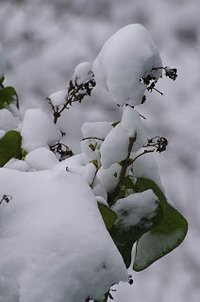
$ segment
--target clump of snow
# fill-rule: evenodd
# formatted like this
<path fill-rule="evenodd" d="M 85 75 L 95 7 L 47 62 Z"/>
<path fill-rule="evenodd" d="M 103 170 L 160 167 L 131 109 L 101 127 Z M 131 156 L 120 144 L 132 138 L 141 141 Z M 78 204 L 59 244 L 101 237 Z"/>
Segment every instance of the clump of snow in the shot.
<path fill-rule="evenodd" d="M 111 192 L 116 186 L 119 180 L 120 170 L 121 172 L 121 166 L 117 163 L 113 163 L 109 168 L 105 169 L 102 167 L 101 166 L 97 173 L 97 180 L 102 184 L 106 191 L 107 192 Z"/>
<path fill-rule="evenodd" d="M 129 137 L 136 137 L 136 140 L 133 145 L 132 150 L 134 152 L 138 151 L 147 141 L 146 133 L 145 132 L 144 128 L 141 122 L 141 118 L 138 112 L 134 109 L 129 106 L 126 106 L 124 109 L 122 116 L 121 122 L 121 126 L 125 129 L 127 130 Z"/>
<path fill-rule="evenodd" d="M 23 148 L 28 151 L 31 151 L 37 148 L 42 147 L 49 147 L 47 146 L 52 145 L 56 142 L 61 138 L 61 133 L 59 130 L 47 114 L 45 114 L 41 109 L 37 109 L 33 108 L 35 109 L 29 109 L 25 111 L 25 114 L 22 126 L 21 133 L 23 140 Z"/>
<path fill-rule="evenodd" d="M 94 179 L 95 175 L 96 169 L 93 163 L 88 163 L 87 165 L 79 167 L 66 167 L 66 170 L 71 173 L 78 175 L 79 175 L 90 185 L 91 185 Z"/>
<path fill-rule="evenodd" d="M 5 71 L 5 62 L 4 53 L 1 43 L 0 44 L 0 80 L 4 77 Z"/>
<path fill-rule="evenodd" d="M 154 194 L 152 190 L 148 190 L 140 193 L 134 193 L 124 198 L 118 200 L 112 208 L 116 212 L 118 216 L 117 221 L 116 223 L 120 225 L 122 228 L 125 228 L 136 225 L 144 221 L 144 225 L 147 227 L 151 227 L 152 223 L 152 218 L 156 215 L 158 207 L 158 199 L 156 195 Z"/>
<path fill-rule="evenodd" d="M 59 162 L 58 158 L 56 156 L 53 152 L 48 149 L 44 147 L 40 147 L 28 153 L 25 158 L 26 163 L 33 169 L 38 170 L 45 170 L 50 169 L 57 165 Z"/>
<path fill-rule="evenodd" d="M 112 129 L 113 128 L 111 124 L 108 122 L 85 122 L 82 126 L 81 130 L 83 134 L 83 137 L 85 138 L 89 137 L 98 138 L 100 138 L 102 141 Z"/>
<path fill-rule="evenodd" d="M 153 155 L 151 154 L 145 154 L 138 158 L 137 158 L 133 165 L 133 172 L 135 177 L 138 178 L 145 178 L 149 179 L 153 181 L 164 191 L 163 186 L 161 182 L 160 176 L 158 172 L 157 164 Z M 134 156 L 143 152 L 143 150 L 140 150 L 138 153 L 134 154 Z"/>
<path fill-rule="evenodd" d="M 92 70 L 92 66 L 91 63 L 87 62 L 83 62 L 79 64 L 75 68 L 73 76 L 73 80 L 79 85 L 80 85 L 88 81 L 92 80 L 93 74 Z"/>
<path fill-rule="evenodd" d="M 93 188 L 93 192 L 96 197 L 100 197 L 104 199 L 102 200 L 107 200 L 108 195 L 104 186 L 99 180 L 95 179 L 94 178 Z"/>
<path fill-rule="evenodd" d="M 66 103 L 67 91 L 65 90 L 61 90 L 56 92 L 55 92 L 52 94 L 47 98 L 51 103 L 53 106 L 57 107 L 65 104 Z"/>
<path fill-rule="evenodd" d="M 63 171 L 56 171 L 22 172 L 0 168 L 0 195 L 9 194 L 12 198 L 9 203 L 3 202 L 0 206 L 0 239 L 1 243 L 0 256 L 0 278 L 6 276 L 19 286 L 20 302 L 33 302 L 37 301 L 50 302 L 61 302 L 66 301 L 70 302 L 85 301 L 87 297 L 91 296 L 98 300 L 103 298 L 103 294 L 108 290 L 111 285 L 127 278 L 127 272 L 121 256 L 109 235 L 99 212 L 96 201 L 91 189 L 79 176 Z M 4 301 L 4 295 L 0 290 L 0 301 Z"/>
<path fill-rule="evenodd" d="M 130 24 L 121 29 L 108 39 L 93 64 L 93 69 L 97 85 L 98 85 L 112 94 L 115 102 L 120 105 L 128 104 L 132 106 L 140 104 L 145 93 L 146 85 L 141 79 L 146 76 L 150 75 L 158 79 L 161 75 L 161 70 L 152 71 L 152 68 L 161 67 L 162 63 L 157 47 L 144 27 L 138 24 Z"/>
<path fill-rule="evenodd" d="M 17 128 L 18 126 L 19 121 L 18 118 L 14 117 L 12 113 L 8 110 L 4 108 L 0 110 L 0 129 L 3 130 L 7 131 L 12 130 Z"/>
<path fill-rule="evenodd" d="M 31 167 L 28 164 L 28 163 L 23 160 L 19 160 L 14 158 L 10 159 L 4 166 L 4 168 L 5 168 L 21 171 L 30 171 Z"/>
<path fill-rule="evenodd" d="M 100 148 L 101 158 L 102 167 L 106 169 L 110 167 L 113 163 L 122 161 L 127 158 L 128 153 L 129 139 L 128 132 L 120 125 L 122 124 L 119 124 L 113 128 L 106 137 Z"/>

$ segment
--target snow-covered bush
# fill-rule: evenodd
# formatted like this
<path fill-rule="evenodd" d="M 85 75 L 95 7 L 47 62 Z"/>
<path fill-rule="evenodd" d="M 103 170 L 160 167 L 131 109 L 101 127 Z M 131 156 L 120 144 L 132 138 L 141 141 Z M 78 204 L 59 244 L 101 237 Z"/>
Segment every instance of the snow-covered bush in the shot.
<path fill-rule="evenodd" d="M 187 222 L 183 217 L 166 198 L 152 153 L 165 151 L 168 141 L 163 137 L 148 138 L 144 128 L 142 117 L 134 107 L 143 104 L 152 90 L 162 93 L 154 87 L 164 71 L 166 76 L 176 80 L 176 70 L 163 66 L 157 47 L 142 25 L 133 24 L 121 29 L 106 42 L 93 64 L 84 61 L 76 67 L 67 89 L 53 93 L 47 98 L 48 106 L 52 110 L 52 114 L 39 108 L 31 108 L 22 113 L 15 88 L 4 86 L 4 62 L 2 49 L 0 49 L 0 178 L 0 240 L 1 244 L 0 257 L 0 301 L 8 302 L 63 302 L 106 301 L 111 296 L 110 287 L 121 281 L 133 282 L 126 270 L 131 266 L 136 271 L 141 271 L 179 245 L 183 240 L 187 232 Z M 64 110 L 70 108 L 74 102 L 82 102 L 86 96 L 90 96 L 95 86 L 107 91 L 113 99 L 113 106 L 120 105 L 122 114 L 119 121 L 86 122 L 82 127 L 83 138 L 81 142 L 82 153 L 74 155 L 71 149 L 63 143 L 62 139 L 65 134 L 60 131 L 57 122 Z"/>

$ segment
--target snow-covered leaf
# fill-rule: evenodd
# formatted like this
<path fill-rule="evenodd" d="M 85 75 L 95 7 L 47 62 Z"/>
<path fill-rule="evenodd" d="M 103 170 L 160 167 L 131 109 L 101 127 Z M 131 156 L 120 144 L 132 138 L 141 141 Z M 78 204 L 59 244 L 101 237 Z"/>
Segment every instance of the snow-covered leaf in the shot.
<path fill-rule="evenodd" d="M 21 141 L 22 139 L 20 133 L 16 131 L 12 130 L 10 131 L 8 131 L 0 140 L 0 165 L 1 167 L 5 165 L 11 158 L 21 158 Z"/>
<path fill-rule="evenodd" d="M 131 262 L 131 253 L 133 245 L 136 241 L 139 238 L 146 232 L 153 228 L 160 220 L 162 217 L 162 207 L 161 207 L 157 197 L 152 190 L 148 190 L 141 193 L 134 193 L 125 198 L 119 199 L 116 203 L 112 208 L 117 214 L 118 218 L 115 224 L 109 231 L 122 256 L 127 267 L 129 267 Z"/>
<path fill-rule="evenodd" d="M 138 24 L 131 24 L 122 28 L 107 40 L 93 64 L 93 69 L 97 85 L 111 93 L 115 102 L 120 105 L 128 104 L 133 106 L 141 104 L 144 93 L 147 86 L 140 79 L 149 75 L 158 79 L 161 75 L 161 70 L 152 72 L 152 68 L 162 66 L 162 62 L 157 48 L 151 37 L 143 26 Z"/>
<path fill-rule="evenodd" d="M 163 209 L 163 217 L 159 224 L 158 224 L 148 232 L 143 235 L 137 242 L 136 251 L 133 267 L 134 271 L 140 271 L 144 269 L 160 258 L 167 254 L 177 247 L 184 239 L 186 235 L 188 226 L 185 218 L 173 207 L 167 202 L 166 198 L 163 193 L 155 183 L 151 180 L 143 178 L 137 180 L 135 187 L 135 191 L 141 192 L 148 189 L 152 189 L 159 199 Z"/>

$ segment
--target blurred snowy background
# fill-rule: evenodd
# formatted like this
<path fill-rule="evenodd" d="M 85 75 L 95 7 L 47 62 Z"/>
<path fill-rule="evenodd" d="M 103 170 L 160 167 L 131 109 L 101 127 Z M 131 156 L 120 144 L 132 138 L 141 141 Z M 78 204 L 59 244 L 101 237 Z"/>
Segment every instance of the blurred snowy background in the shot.
<path fill-rule="evenodd" d="M 138 111 L 146 116 L 146 124 L 149 131 L 149 137 L 157 134 L 168 138 L 169 142 L 168 152 L 157 156 L 160 172 L 167 194 L 189 221 L 189 233 L 182 246 L 143 272 L 139 273 L 133 273 L 134 282 L 132 286 L 128 285 L 120 286 L 114 296 L 116 302 L 166 302 L 170 301 L 183 302 L 198 302 L 200 295 L 200 243 L 199 239 L 200 227 L 199 183 L 200 177 L 200 117 L 200 78 L 199 74 L 200 66 L 200 0 L 194 0 L 56 0 L 17 0 L 13 1 L 5 0 L 0 0 L 0 40 L 5 49 L 7 60 L 7 67 L 6 84 L 14 86 L 18 92 L 23 108 L 47 106 L 45 98 L 53 92 L 65 88 L 77 64 L 83 61 L 93 61 L 108 37 L 121 27 L 130 23 L 140 23 L 145 26 L 159 47 L 164 66 L 176 67 L 178 71 L 178 77 L 175 83 L 163 77 L 157 87 L 165 93 L 163 97 L 156 93 L 152 93 L 149 101 L 142 106 L 138 107 Z M 78 151 L 78 142 L 81 138 L 80 127 L 83 121 L 116 120 L 119 114 L 118 110 L 103 93 L 98 93 L 91 98 L 85 101 L 82 105 L 78 104 L 65 113 L 60 122 L 61 128 L 67 132 L 67 143 L 73 150 Z"/>

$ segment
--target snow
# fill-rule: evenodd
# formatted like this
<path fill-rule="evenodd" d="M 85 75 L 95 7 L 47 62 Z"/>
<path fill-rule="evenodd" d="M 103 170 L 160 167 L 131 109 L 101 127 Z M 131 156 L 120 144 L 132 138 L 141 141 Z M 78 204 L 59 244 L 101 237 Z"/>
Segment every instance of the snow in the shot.
<path fill-rule="evenodd" d="M 34 170 L 39 170 L 37 171 L 51 169 L 59 163 L 59 161 L 55 154 L 51 151 L 48 149 L 44 147 L 40 147 L 40 148 L 35 149 L 27 154 L 25 158 L 25 162 Z"/>
<path fill-rule="evenodd" d="M 111 192 L 116 186 L 118 182 L 121 169 L 121 166 L 117 163 L 113 163 L 109 168 L 105 169 L 102 167 L 101 166 L 97 173 L 97 179 L 103 186 L 106 191 L 107 192 Z"/>
<path fill-rule="evenodd" d="M 0 81 L 2 77 L 3 79 L 5 72 L 5 62 L 4 53 L 1 43 L 0 44 Z"/>
<path fill-rule="evenodd" d="M 156 71 L 152 71 L 152 68 L 158 67 L 162 67 L 162 62 L 157 47 L 143 26 L 138 24 L 131 24 L 122 28 L 107 40 L 93 64 L 93 69 L 97 85 L 98 85 L 112 94 L 115 102 L 120 105 L 130 104 L 131 106 L 140 105 L 145 92 L 146 86 L 141 80 L 141 78 L 151 75 L 157 79 L 162 75 L 161 70 Z"/>
<path fill-rule="evenodd" d="M 79 64 L 78 64 L 75 69 L 74 71 L 73 78 L 75 82 L 79 85 L 80 85 L 91 80 L 93 76 L 92 67 L 91 63 L 87 62 L 83 62 Z"/>
<path fill-rule="evenodd" d="M 108 122 L 85 122 L 82 126 L 81 130 L 84 138 L 91 137 L 95 138 L 100 138 L 101 140 L 105 139 L 105 138 L 109 132 L 113 129 L 112 125 Z"/>
<path fill-rule="evenodd" d="M 136 140 L 133 145 L 132 151 L 135 152 L 139 150 L 146 142 L 147 144 L 147 137 L 143 126 L 141 120 L 141 118 L 138 112 L 134 109 L 129 106 L 126 106 L 124 109 L 122 116 L 121 122 L 121 126 L 125 129 L 127 130 L 129 138 L 130 137 L 135 137 L 136 135 Z"/>
<path fill-rule="evenodd" d="M 0 129 L 3 130 L 7 131 L 15 129 L 18 127 L 19 120 L 15 117 L 14 117 L 10 111 L 4 108 L 0 110 Z"/>
<path fill-rule="evenodd" d="M 178 241 L 181 236 L 182 235 L 180 230 L 178 230 L 173 233 L 173 237 L 170 233 L 170 235 L 164 233 L 160 234 L 154 233 L 150 231 L 145 233 L 140 239 L 138 242 L 137 247 L 137 254 L 134 261 L 135 262 L 137 266 L 141 268 L 145 266 L 146 263 L 150 263 L 157 253 L 161 255 L 168 251 L 170 247 Z"/>
<path fill-rule="evenodd" d="M 28 164 L 28 163 L 23 160 L 19 160 L 14 158 L 11 159 L 4 165 L 4 169 L 5 168 L 16 170 L 22 171 L 27 172 L 25 171 L 30 171 L 31 167 Z"/>
<path fill-rule="evenodd" d="M 112 207 L 115 212 L 116 212 L 118 216 L 117 221 L 116 223 L 120 225 L 122 228 L 128 228 L 135 225 L 139 224 L 145 217 L 145 221 L 144 223 L 146 227 L 151 227 L 152 224 L 151 219 L 155 216 L 158 206 L 158 199 L 156 195 L 154 194 L 152 190 L 148 190 L 143 192 L 139 193 L 130 194 L 130 195 L 124 198 L 118 200 L 114 206 Z"/>
<path fill-rule="evenodd" d="M 122 124 L 119 124 L 113 128 L 106 137 L 100 148 L 101 158 L 102 167 L 106 169 L 110 167 L 113 163 L 118 162 L 125 160 L 128 154 L 129 139 L 127 131 L 120 125 Z"/>
<path fill-rule="evenodd" d="M 133 173 L 136 178 L 145 178 L 149 179 L 153 181 L 159 186 L 162 191 L 164 191 L 163 185 L 162 185 L 159 173 L 158 174 L 158 169 L 157 164 L 153 155 L 151 154 L 145 154 L 135 160 L 133 164 Z M 135 154 L 139 154 L 143 152 L 143 150 L 140 150 L 138 153 L 134 154 L 132 154 L 132 158 L 133 158 L 137 155 Z"/>
<path fill-rule="evenodd" d="M 72 302 L 83 301 L 90 295 L 97 299 L 101 299 L 103 294 L 111 285 L 127 278 L 126 270 L 122 258 L 106 230 L 102 219 L 98 210 L 95 198 L 90 188 L 80 177 L 64 171 L 19 172 L 9 169 L 1 168 L 0 173 L 1 190 L 0 195 L 9 194 L 12 198 L 9 203 L 2 202 L 0 206 L 0 238 L 1 242 L 0 257 L 0 286 L 9 287 L 12 295 L 16 297 L 20 294 L 20 302 L 33 302 L 37 301 L 50 302 Z M 9 301 L 7 292 L 0 290 L 0 301 L 18 302 L 18 298 Z M 17 285 L 10 286 L 10 282 Z"/>
<path fill-rule="evenodd" d="M 94 179 L 95 175 L 96 169 L 93 163 L 88 163 L 87 165 L 80 167 L 66 167 L 67 171 L 74 174 L 79 175 L 90 185 L 91 185 Z"/>
<path fill-rule="evenodd" d="M 38 106 L 42 106 L 44 98 L 53 90 L 61 90 L 71 75 L 77 63 L 86 60 L 92 61 L 108 37 L 119 28 L 136 20 L 142 23 L 151 34 L 158 45 L 164 64 L 178 68 L 178 77 L 175 83 L 165 79 L 159 82 L 158 87 L 166 94 L 161 98 L 154 91 L 151 95 L 151 101 L 140 106 L 140 110 L 147 118 L 148 130 L 154 135 L 163 133 L 170 142 L 169 149 L 158 157 L 159 170 L 168 195 L 179 205 L 190 221 L 190 235 L 183 245 L 169 256 L 162 259 L 145 271 L 134 275 L 134 286 L 124 285 L 117 289 L 116 293 L 112 292 L 117 302 L 132 302 L 133 298 L 138 301 L 151 301 L 159 300 L 162 293 L 163 302 L 169 301 L 184 302 L 190 301 L 198 302 L 200 294 L 199 279 L 199 249 L 200 241 L 196 240 L 196 234 L 199 233 L 198 227 L 199 215 L 199 173 L 200 169 L 199 150 L 199 72 L 200 62 L 199 58 L 200 10 L 200 1 L 194 0 L 187 1 L 159 0 L 152 1 L 150 5 L 148 0 L 107 1 L 103 0 L 97 1 L 86 0 L 80 1 L 70 1 L 70 5 L 64 9 L 63 0 L 54 1 L 18 1 L 17 7 L 14 1 L 2 1 L 0 12 L 0 31 L 1 41 L 5 45 L 8 67 L 6 77 L 6 82 L 13 85 L 19 93 L 21 102 L 26 102 L 26 108 L 38 101 Z M 70 109 L 63 118 L 63 130 L 68 133 L 67 138 L 73 142 L 73 149 L 80 153 L 79 144 L 81 137 L 80 126 L 84 120 L 119 120 L 118 107 L 114 106 L 107 92 L 99 88 L 92 100 L 77 107 L 73 115 Z M 189 201 L 192 195 L 195 205 L 191 207 Z M 29 37 L 25 40 L 25 33 Z"/>
<path fill-rule="evenodd" d="M 65 90 L 59 90 L 59 91 L 52 93 L 48 98 L 53 106 L 58 107 L 65 104 L 66 103 L 67 91 Z"/>
<path fill-rule="evenodd" d="M 54 144 L 61 138 L 61 133 L 59 130 L 47 114 L 45 114 L 41 109 L 37 109 L 33 108 L 35 109 L 29 109 L 25 111 L 25 114 L 22 126 L 21 133 L 23 140 L 23 148 L 27 151 L 31 151 L 37 148 L 42 147 L 47 147 Z"/>
<path fill-rule="evenodd" d="M 87 122 L 82 125 L 81 130 L 83 134 L 83 139 L 81 142 L 81 148 L 83 153 L 91 160 L 95 160 L 99 161 L 100 157 L 100 153 L 99 150 L 106 136 L 113 128 L 110 123 L 106 122 Z"/>

